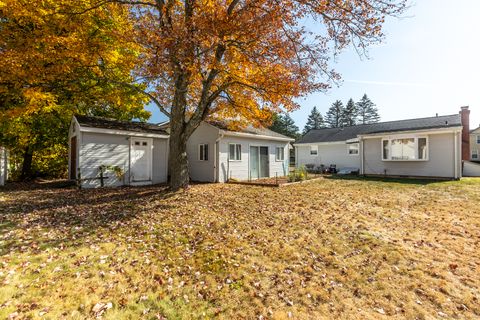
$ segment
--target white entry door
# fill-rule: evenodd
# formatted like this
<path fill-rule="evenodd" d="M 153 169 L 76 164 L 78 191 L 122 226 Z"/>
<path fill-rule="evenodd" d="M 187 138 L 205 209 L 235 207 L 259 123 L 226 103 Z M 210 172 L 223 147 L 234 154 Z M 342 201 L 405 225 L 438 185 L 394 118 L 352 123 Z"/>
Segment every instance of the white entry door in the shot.
<path fill-rule="evenodd" d="M 132 182 L 146 182 L 151 181 L 152 165 L 152 139 L 131 138 L 130 161 L 130 178 Z"/>

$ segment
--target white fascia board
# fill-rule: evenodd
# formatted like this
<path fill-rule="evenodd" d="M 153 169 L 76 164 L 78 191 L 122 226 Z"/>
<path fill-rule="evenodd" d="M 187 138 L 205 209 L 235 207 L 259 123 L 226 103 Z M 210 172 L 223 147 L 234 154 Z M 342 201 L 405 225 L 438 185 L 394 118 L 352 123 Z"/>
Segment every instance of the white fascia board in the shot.
<path fill-rule="evenodd" d="M 159 138 L 168 139 L 170 135 L 159 134 L 136 132 L 123 130 L 109 129 L 100 128 L 88 127 L 80 126 L 80 132 L 95 133 L 113 134 L 116 135 L 124 135 L 136 137 L 140 137 Z"/>
<path fill-rule="evenodd" d="M 334 145 L 347 144 L 347 141 L 333 141 L 329 142 L 325 142 L 309 143 L 295 143 L 292 145 L 297 146 L 309 146 Z"/>
<path fill-rule="evenodd" d="M 457 132 L 461 132 L 463 126 L 457 126 L 455 127 L 445 128 L 431 129 L 409 130 L 402 131 L 388 132 L 370 134 L 358 135 L 358 139 L 369 139 L 378 138 L 402 136 L 411 134 L 420 135 L 430 134 L 428 135 L 437 134 L 452 133 Z"/>
<path fill-rule="evenodd" d="M 224 130 L 220 130 L 220 134 L 222 134 L 225 136 L 240 137 L 257 139 L 266 140 L 278 141 L 291 142 L 295 140 L 296 139 L 284 137 L 286 138 L 272 136 L 260 135 L 247 133 L 239 132 L 228 131 Z"/>

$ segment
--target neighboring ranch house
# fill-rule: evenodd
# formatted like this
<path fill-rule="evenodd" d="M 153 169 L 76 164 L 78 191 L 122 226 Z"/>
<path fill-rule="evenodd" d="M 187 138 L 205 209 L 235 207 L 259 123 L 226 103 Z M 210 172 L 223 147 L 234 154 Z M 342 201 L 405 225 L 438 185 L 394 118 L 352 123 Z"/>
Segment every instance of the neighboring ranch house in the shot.
<path fill-rule="evenodd" d="M 187 143 L 187 154 L 189 162 L 189 172 L 192 180 L 202 182 L 225 182 L 229 179 L 248 180 L 287 175 L 289 168 L 289 145 L 295 140 L 265 128 L 256 128 L 251 126 L 237 131 L 229 130 L 224 123 L 213 122 L 202 122 L 189 139 Z M 168 131 L 168 123 L 160 125 Z"/>
<path fill-rule="evenodd" d="M 377 123 L 343 127 L 311 130 L 295 143 L 297 166 L 312 164 L 318 166 L 323 165 L 327 167 L 335 164 L 337 169 L 348 168 L 355 168 L 363 175 L 399 176 L 404 177 L 426 177 L 456 179 L 462 177 L 462 160 L 469 161 L 468 131 L 469 113 L 468 107 L 462 107 L 460 113 L 452 115 Z"/>
<path fill-rule="evenodd" d="M 132 122 L 125 122 L 96 117 L 76 116 L 72 119 L 69 135 L 69 179 L 80 179 L 83 187 L 96 187 L 101 185 L 100 175 L 102 167 L 106 168 L 103 175 L 109 177 L 105 180 L 105 186 L 136 185 L 163 183 L 167 181 L 168 173 L 168 123 L 160 125 Z M 229 179 L 245 180 L 288 175 L 289 167 L 289 146 L 292 139 L 267 129 L 250 127 L 237 131 L 228 130 L 224 124 L 202 122 L 187 142 L 187 150 L 190 176 L 193 181 L 206 182 L 225 182 Z M 117 176 L 119 170 L 123 175 Z"/>
<path fill-rule="evenodd" d="M 100 166 L 106 166 L 104 174 L 109 178 L 104 180 L 105 186 L 140 185 L 163 183 L 167 182 L 168 144 L 168 134 L 156 125 L 141 123 L 116 121 L 97 117 L 75 116 L 71 122 L 69 134 L 69 176 L 71 180 L 80 178 L 82 187 L 100 187 Z"/>
<path fill-rule="evenodd" d="M 7 180 L 8 176 L 8 152 L 6 148 L 0 146 L 0 186 L 4 186 Z"/>

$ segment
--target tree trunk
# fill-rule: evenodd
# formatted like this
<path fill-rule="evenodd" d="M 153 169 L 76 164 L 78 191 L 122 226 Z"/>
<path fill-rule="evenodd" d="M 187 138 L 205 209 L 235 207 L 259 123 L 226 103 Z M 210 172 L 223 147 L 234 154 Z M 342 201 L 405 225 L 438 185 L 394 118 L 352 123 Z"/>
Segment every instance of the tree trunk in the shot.
<path fill-rule="evenodd" d="M 32 174 L 32 169 L 33 151 L 32 149 L 29 145 L 25 150 L 23 158 L 22 170 L 20 178 L 22 180 L 24 180 L 28 178 L 31 178 Z"/>
<path fill-rule="evenodd" d="M 181 188 L 187 187 L 189 183 L 188 161 L 187 154 L 186 150 L 187 140 L 182 132 L 174 132 L 174 126 L 172 126 L 171 129 L 169 145 L 169 159 L 170 181 L 170 187 L 175 191 Z"/>

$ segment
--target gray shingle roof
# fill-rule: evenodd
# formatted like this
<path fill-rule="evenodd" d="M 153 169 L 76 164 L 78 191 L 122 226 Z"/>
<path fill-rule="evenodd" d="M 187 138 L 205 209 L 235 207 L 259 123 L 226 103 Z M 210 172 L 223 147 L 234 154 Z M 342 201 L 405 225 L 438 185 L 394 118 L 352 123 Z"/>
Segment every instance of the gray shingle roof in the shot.
<path fill-rule="evenodd" d="M 329 142 L 344 141 L 355 138 L 359 135 L 365 134 L 384 133 L 401 131 L 418 130 L 427 129 L 446 128 L 450 127 L 461 126 L 461 118 L 459 113 L 452 115 L 394 121 L 343 127 L 344 128 L 330 128 L 310 130 L 295 143 L 310 143 Z"/>
<path fill-rule="evenodd" d="M 75 115 L 75 117 L 80 125 L 80 126 L 85 127 L 89 127 L 106 129 L 121 130 L 134 132 L 149 133 L 169 135 L 166 131 L 155 124 L 140 122 L 122 121 L 110 119 L 109 118 L 97 117 L 79 115 Z"/>
<path fill-rule="evenodd" d="M 217 121 L 208 121 L 206 122 L 224 131 L 235 132 L 246 133 L 250 134 L 267 136 L 275 138 L 290 139 L 290 137 L 288 137 L 279 133 L 273 131 L 264 127 L 260 127 L 248 126 L 244 128 L 241 128 L 237 130 L 233 130 L 229 129 L 227 124 L 223 122 Z"/>

